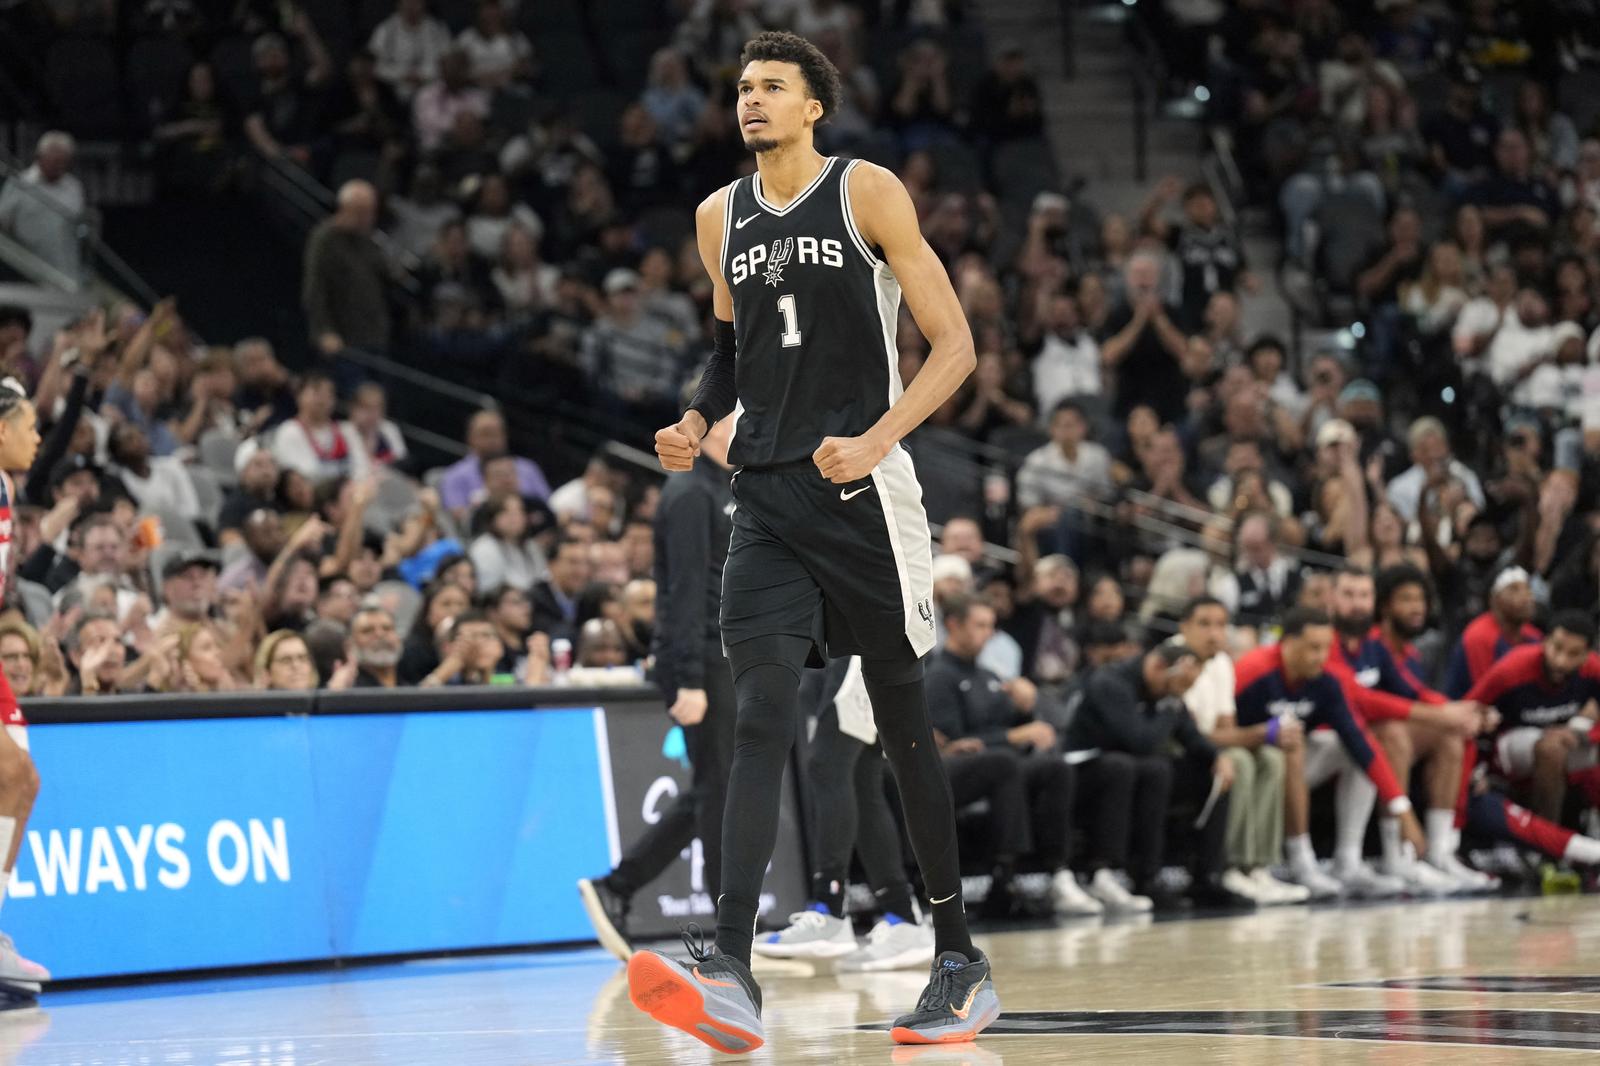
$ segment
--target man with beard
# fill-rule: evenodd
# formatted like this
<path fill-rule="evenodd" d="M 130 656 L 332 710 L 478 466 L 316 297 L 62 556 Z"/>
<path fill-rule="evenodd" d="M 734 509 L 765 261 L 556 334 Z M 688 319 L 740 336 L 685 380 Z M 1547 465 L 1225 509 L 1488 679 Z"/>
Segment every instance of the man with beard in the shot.
<path fill-rule="evenodd" d="M 374 687 L 395 688 L 398 682 L 397 667 L 401 653 L 401 644 L 392 615 L 384 608 L 369 605 L 358 611 L 351 621 L 349 651 L 354 658 L 358 669 L 352 688 Z"/>
<path fill-rule="evenodd" d="M 1338 681 L 1349 709 L 1380 739 L 1386 731 L 1397 731 L 1414 719 L 1430 728 L 1430 737 L 1466 729 L 1475 719 L 1456 705 L 1446 704 L 1440 696 L 1401 695 L 1402 680 L 1385 671 L 1392 666 L 1373 630 L 1374 586 L 1370 573 L 1352 566 L 1334 576 L 1331 619 L 1336 637 L 1326 654 L 1325 670 Z M 1336 794 L 1336 874 L 1350 894 L 1361 896 L 1391 896 L 1410 888 L 1420 891 L 1442 891 L 1454 884 L 1414 861 L 1393 863 L 1393 872 L 1379 873 L 1361 859 L 1366 827 L 1377 797 L 1374 789 L 1364 777 L 1347 765 L 1340 773 Z M 1331 746 L 1332 737 L 1311 735 L 1307 746 L 1314 749 Z M 1386 842 L 1396 831 L 1385 818 L 1383 832 Z M 1393 768 L 1398 780 L 1405 781 L 1398 768 Z"/>
<path fill-rule="evenodd" d="M 1463 698 L 1471 688 L 1494 664 L 1515 647 L 1541 641 L 1544 634 L 1532 623 L 1534 604 L 1528 572 L 1520 566 L 1508 566 L 1499 572 L 1490 588 L 1488 608 L 1467 625 L 1448 662 L 1442 687 L 1445 694 L 1453 699 Z"/>
<path fill-rule="evenodd" d="M 1518 542 L 1509 549 L 1499 525 L 1491 515 L 1477 514 L 1470 520 L 1460 538 L 1461 550 L 1458 558 L 1451 558 L 1438 539 L 1438 514 L 1424 503 L 1418 511 L 1423 545 L 1427 553 L 1430 570 L 1438 589 L 1442 624 L 1450 632 L 1461 630 L 1469 619 L 1487 610 L 1497 576 L 1510 564 L 1527 565 L 1532 557 L 1533 542 L 1538 526 L 1535 491 L 1524 504 L 1519 523 Z M 1469 687 L 1470 683 L 1460 687 L 1461 694 Z"/>
<path fill-rule="evenodd" d="M 1402 786 L 1409 788 L 1411 766 L 1425 760 L 1429 801 L 1424 823 L 1429 840 L 1427 862 L 1456 880 L 1465 891 L 1493 890 L 1498 882 L 1463 865 L 1457 858 L 1456 808 L 1470 741 L 1483 727 L 1483 708 L 1473 703 L 1451 703 L 1420 680 L 1421 661 L 1411 642 L 1425 630 L 1429 606 L 1426 579 L 1420 570 L 1405 564 L 1381 570 L 1375 582 L 1379 624 L 1368 637 L 1379 673 L 1374 689 L 1414 702 L 1412 712 L 1405 717 L 1373 722 L 1373 728 Z M 1401 876 L 1414 867 L 1403 854 L 1399 838 L 1392 832 L 1383 835 L 1384 872 Z"/>
<path fill-rule="evenodd" d="M 164 632 L 182 625 L 204 622 L 211 618 L 216 599 L 218 565 L 208 552 L 186 551 L 168 558 L 162 566 L 160 596 L 164 607 L 149 620 L 153 631 Z"/>
<path fill-rule="evenodd" d="M 1554 617 L 1551 632 L 1539 646 L 1526 645 L 1512 649 L 1474 685 L 1468 697 L 1492 706 L 1501 718 L 1493 749 L 1495 766 L 1514 786 L 1526 789 L 1533 812 L 1549 821 L 1560 822 L 1570 774 L 1587 770 L 1596 765 L 1596 742 L 1600 740 L 1600 657 L 1593 653 L 1596 631 L 1592 619 L 1583 611 L 1562 611 Z"/>

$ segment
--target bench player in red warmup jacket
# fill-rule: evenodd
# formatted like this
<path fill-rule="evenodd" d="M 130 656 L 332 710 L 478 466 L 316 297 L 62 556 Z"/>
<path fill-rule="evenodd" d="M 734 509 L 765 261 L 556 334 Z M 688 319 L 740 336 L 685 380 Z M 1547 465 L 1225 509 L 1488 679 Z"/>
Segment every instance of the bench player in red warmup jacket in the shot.
<path fill-rule="evenodd" d="M 4 855 L 4 872 L 0 888 L 8 886 L 38 788 L 38 777 L 29 753 L 25 718 L 8 681 L 0 670 L 0 714 L 5 728 L 0 733 L 0 854 Z M 12 553 L 14 484 L 10 472 L 30 469 L 40 442 L 33 405 L 15 379 L 0 380 L 0 601 L 14 564 Z M 19 955 L 9 937 L 0 932 L 0 996 L 32 998 L 50 975 L 43 967 Z"/>

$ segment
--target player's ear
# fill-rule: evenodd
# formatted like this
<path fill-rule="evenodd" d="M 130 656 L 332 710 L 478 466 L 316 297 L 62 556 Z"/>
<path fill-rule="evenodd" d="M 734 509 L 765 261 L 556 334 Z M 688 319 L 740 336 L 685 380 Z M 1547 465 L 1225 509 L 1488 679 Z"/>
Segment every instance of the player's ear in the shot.
<path fill-rule="evenodd" d="M 813 97 L 809 97 L 806 104 L 807 116 L 814 125 L 822 119 L 824 112 L 824 108 L 820 101 Z"/>

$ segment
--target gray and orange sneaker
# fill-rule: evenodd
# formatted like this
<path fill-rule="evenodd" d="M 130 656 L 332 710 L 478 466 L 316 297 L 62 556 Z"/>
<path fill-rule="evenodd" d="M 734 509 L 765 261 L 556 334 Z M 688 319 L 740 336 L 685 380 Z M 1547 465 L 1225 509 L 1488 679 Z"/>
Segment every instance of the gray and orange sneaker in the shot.
<path fill-rule="evenodd" d="M 896 1020 L 891 1031 L 892 1040 L 900 1044 L 931 1044 L 970 1041 L 999 1017 L 1001 1008 L 991 977 L 989 961 L 980 953 L 972 961 L 960 952 L 946 951 L 934 961 L 929 982 L 912 1012 Z"/>
<path fill-rule="evenodd" d="M 657 1021 L 693 1036 L 717 1051 L 736 1055 L 756 1050 L 765 1042 L 761 1018 L 761 991 L 748 966 L 731 955 L 714 953 L 692 943 L 687 932 L 683 941 L 693 961 L 686 965 L 654 951 L 637 951 L 628 962 L 629 995 L 634 1005 Z"/>

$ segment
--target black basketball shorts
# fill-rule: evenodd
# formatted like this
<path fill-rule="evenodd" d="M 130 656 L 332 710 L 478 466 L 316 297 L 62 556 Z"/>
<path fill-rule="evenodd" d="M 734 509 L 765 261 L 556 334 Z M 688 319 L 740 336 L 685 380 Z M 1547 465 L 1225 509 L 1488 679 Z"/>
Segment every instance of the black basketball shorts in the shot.
<path fill-rule="evenodd" d="M 729 647 L 752 637 L 779 634 L 809 637 L 828 658 L 855 655 L 887 657 L 902 653 L 907 641 L 916 656 L 924 656 L 935 644 L 931 570 L 931 535 L 910 453 L 897 445 L 867 478 L 841 486 L 824 479 L 810 459 L 772 466 L 740 468 L 733 477 L 733 530 L 724 571 L 721 617 L 722 640 Z"/>

